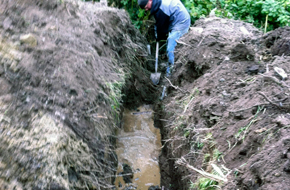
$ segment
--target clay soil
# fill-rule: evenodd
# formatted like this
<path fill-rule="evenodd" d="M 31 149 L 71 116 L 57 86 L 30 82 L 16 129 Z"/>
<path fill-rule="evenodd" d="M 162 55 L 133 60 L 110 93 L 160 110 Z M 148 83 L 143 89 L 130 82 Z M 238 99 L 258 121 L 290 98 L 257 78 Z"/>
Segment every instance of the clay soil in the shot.
<path fill-rule="evenodd" d="M 114 150 L 115 140 L 115 129 L 121 126 L 123 108 L 134 109 L 143 104 L 150 104 L 154 106 L 155 114 L 155 126 L 161 128 L 164 148 L 160 157 L 161 185 L 166 189 L 197 189 L 201 177 L 208 178 L 207 174 L 214 174 L 211 179 L 218 188 L 226 190 L 288 190 L 290 185 L 290 99 L 290 83 L 288 77 L 283 77 L 275 71 L 279 68 L 290 74 L 290 27 L 280 28 L 265 34 L 251 25 L 243 22 L 213 17 L 198 20 L 186 35 L 180 39 L 176 51 L 176 61 L 173 74 L 169 79 L 164 77 L 164 66 L 159 66 L 162 76 L 159 85 L 154 86 L 150 80 L 150 73 L 153 72 L 154 55 L 148 55 L 146 46 L 148 41 L 132 24 L 126 12 L 116 8 L 103 6 L 97 3 L 70 0 L 64 1 L 49 0 L 38 1 L 28 0 L 16 1 L 2 0 L 0 4 L 0 161 L 0 189 L 114 189 L 113 184 L 117 160 Z M 167 96 L 159 100 L 165 85 Z M 166 60 L 161 52 L 160 63 Z"/>

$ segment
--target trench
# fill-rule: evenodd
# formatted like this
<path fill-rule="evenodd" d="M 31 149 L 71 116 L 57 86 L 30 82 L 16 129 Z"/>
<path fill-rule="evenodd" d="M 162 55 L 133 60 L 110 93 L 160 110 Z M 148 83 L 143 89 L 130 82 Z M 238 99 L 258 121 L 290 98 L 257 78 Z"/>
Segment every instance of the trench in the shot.
<path fill-rule="evenodd" d="M 161 136 L 160 129 L 154 126 L 154 112 L 151 105 L 142 105 L 138 109 L 134 110 L 125 109 L 123 113 L 123 120 L 121 128 L 117 132 L 116 152 L 118 159 L 118 165 L 116 178 L 114 184 L 117 190 L 129 189 L 148 190 L 147 188 L 160 187 L 161 175 L 159 165 L 159 157 L 161 153 Z"/>

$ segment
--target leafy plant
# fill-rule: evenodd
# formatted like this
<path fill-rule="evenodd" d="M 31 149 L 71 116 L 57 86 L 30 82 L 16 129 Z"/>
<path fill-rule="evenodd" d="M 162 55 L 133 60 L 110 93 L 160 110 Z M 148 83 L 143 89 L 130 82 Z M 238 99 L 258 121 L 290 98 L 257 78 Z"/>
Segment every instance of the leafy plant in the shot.
<path fill-rule="evenodd" d="M 197 182 L 195 183 L 191 182 L 190 187 L 192 189 L 197 188 L 199 190 L 215 190 L 218 184 L 218 182 L 208 178 L 199 178 Z"/>
<path fill-rule="evenodd" d="M 196 142 L 196 146 L 198 149 L 202 149 L 204 145 L 204 143 L 200 142 Z"/>
<path fill-rule="evenodd" d="M 145 11 L 145 10 L 140 8 L 138 4 L 138 0 L 121 0 L 120 3 L 121 4 L 119 8 L 124 8 L 128 13 L 135 27 L 140 30 L 143 34 L 147 32 L 147 27 L 143 24 L 148 20 L 150 15 L 150 11 Z"/>
<path fill-rule="evenodd" d="M 187 9 L 191 17 L 192 22 L 194 22 L 198 19 L 202 17 L 209 15 L 210 11 L 216 7 L 216 0 L 182 0 L 183 3 Z"/>
<path fill-rule="evenodd" d="M 278 27 L 286 26 L 290 26 L 290 5 L 289 1 L 283 0 L 220 0 L 221 4 L 222 4 L 222 8 L 215 12 L 218 16 L 242 20 L 246 22 L 253 23 L 256 27 L 265 29 L 265 32 L 272 30 Z"/>
<path fill-rule="evenodd" d="M 284 0 L 182 0 L 191 17 L 193 23 L 199 18 L 208 16 L 213 9 L 216 16 L 242 20 L 246 22 L 253 23 L 256 27 L 261 28 L 265 28 L 265 32 L 272 30 L 278 27 L 286 26 L 290 26 L 290 1 Z M 129 12 L 130 17 L 137 28 L 141 29 L 144 20 L 148 20 L 149 16 L 148 12 L 138 8 L 137 0 L 122 0 L 121 3 L 125 9 Z"/>

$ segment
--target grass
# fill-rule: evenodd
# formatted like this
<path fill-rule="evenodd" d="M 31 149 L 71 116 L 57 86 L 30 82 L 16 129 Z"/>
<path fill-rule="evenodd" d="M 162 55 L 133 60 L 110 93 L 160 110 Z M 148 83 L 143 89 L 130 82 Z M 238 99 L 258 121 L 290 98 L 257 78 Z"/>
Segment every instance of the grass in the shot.
<path fill-rule="evenodd" d="M 285 129 L 290 127 L 290 125 L 286 125 L 288 126 L 285 126 L 281 128 L 280 128 L 274 132 L 269 132 L 273 129 L 275 129 L 273 128 L 277 126 L 275 126 L 270 128 L 264 132 L 259 135 L 262 135 L 268 133 L 264 139 L 263 139 L 262 143 L 265 143 L 267 139 L 270 140 L 271 138 L 272 137 L 280 131 L 280 130 Z"/>
<path fill-rule="evenodd" d="M 196 142 L 196 146 L 198 149 L 202 149 L 204 145 L 204 143 L 200 142 Z"/>
<path fill-rule="evenodd" d="M 198 88 L 194 88 L 188 97 L 184 100 L 183 104 L 185 105 L 184 108 L 183 114 L 184 113 L 185 113 L 187 109 L 190 105 L 192 101 L 193 101 L 196 96 L 198 96 L 200 92 L 199 92 Z"/>
<path fill-rule="evenodd" d="M 220 162 L 220 158 L 221 158 L 223 154 L 217 149 L 214 149 L 213 152 L 213 160 L 215 160 L 219 162 Z"/>
<path fill-rule="evenodd" d="M 199 190 L 215 190 L 217 188 L 218 182 L 208 178 L 199 178 L 196 183 L 191 182 L 190 187 L 190 189 L 194 189 L 197 188 Z"/>
<path fill-rule="evenodd" d="M 185 120 L 183 116 L 178 116 L 178 117 L 174 123 L 174 130 L 177 130 L 186 128 L 186 125 Z"/>
<path fill-rule="evenodd" d="M 240 128 L 238 132 L 235 134 L 235 138 L 239 140 L 244 140 L 247 133 L 252 124 L 253 124 L 257 121 L 258 121 L 257 117 L 259 113 L 263 110 L 264 106 L 260 107 L 259 105 L 258 108 L 255 115 L 254 115 L 252 120 L 244 127 Z M 241 137 L 242 132 L 243 134 Z"/>
<path fill-rule="evenodd" d="M 257 77 L 249 77 L 251 78 L 247 78 L 244 80 L 240 79 L 241 82 L 246 83 L 250 83 L 255 82 L 256 78 Z"/>
<path fill-rule="evenodd" d="M 226 176 L 231 173 L 231 171 L 223 166 L 221 168 L 219 167 L 215 164 L 211 164 L 212 168 L 212 171 L 210 175 L 209 173 L 202 171 L 200 171 L 203 177 L 198 178 L 196 182 L 194 184 L 191 180 L 190 189 L 205 190 L 210 190 L 221 189 L 221 187 L 220 187 L 223 182 L 227 182 L 228 181 Z"/>
<path fill-rule="evenodd" d="M 216 144 L 216 143 L 213 139 L 212 133 L 207 133 L 207 134 L 204 140 L 202 141 L 205 141 L 209 143 L 209 147 L 211 148 L 215 146 Z"/>
<path fill-rule="evenodd" d="M 105 82 L 106 85 L 109 90 L 109 97 L 110 103 L 112 110 L 114 110 L 117 114 L 121 111 L 120 110 L 122 104 L 122 100 L 124 95 L 122 93 L 123 86 L 125 85 L 126 75 L 126 73 L 121 69 L 119 69 L 115 71 L 117 72 L 120 77 L 118 81 L 116 80 L 115 80 L 111 82 Z"/>

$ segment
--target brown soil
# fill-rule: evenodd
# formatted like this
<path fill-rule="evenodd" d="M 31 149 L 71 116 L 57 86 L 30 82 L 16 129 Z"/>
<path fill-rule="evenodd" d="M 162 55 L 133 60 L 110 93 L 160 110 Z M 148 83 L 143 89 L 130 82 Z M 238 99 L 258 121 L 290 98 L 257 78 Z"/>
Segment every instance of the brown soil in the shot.
<path fill-rule="evenodd" d="M 171 84 L 165 78 L 162 82 L 168 86 L 168 95 L 158 107 L 162 110 L 158 119 L 163 119 L 159 122 L 166 140 L 165 158 L 172 158 L 168 162 L 170 174 L 163 176 L 165 184 L 171 183 L 177 185 L 174 189 L 189 189 L 191 182 L 195 182 L 203 175 L 189 168 L 201 169 L 212 174 L 214 170 L 211 164 L 215 164 L 227 175 L 228 183 L 222 182 L 217 180 L 222 189 L 261 189 L 265 190 L 284 189 L 289 189 L 290 180 L 289 175 L 289 127 L 290 121 L 289 108 L 289 80 L 281 78 L 274 70 L 275 66 L 281 68 L 289 74 L 289 55 L 290 50 L 287 44 L 290 33 L 289 27 L 277 29 L 264 35 L 251 25 L 242 22 L 217 18 L 207 18 L 197 21 L 188 34 L 182 38 L 176 54 L 177 60 L 175 67 L 175 72 L 170 79 Z M 248 32 L 242 32 L 244 28 Z M 182 162 L 179 158 L 184 158 Z"/>
<path fill-rule="evenodd" d="M 147 41 L 132 25 L 126 12 L 122 10 L 74 0 L 47 0 L 39 1 L 27 0 L 17 1 L 3 0 L 0 4 L 0 161 L 0 189 L 112 189 L 117 160 L 114 152 L 115 132 L 121 121 L 120 114 L 124 107 L 134 109 L 143 104 L 155 104 L 155 125 L 161 128 L 164 146 L 160 160 L 162 184 L 166 189 L 194 189 L 190 184 L 197 182 L 201 175 L 194 168 L 210 173 L 214 172 L 214 164 L 222 170 L 228 181 L 217 180 L 221 189 L 257 189 L 264 190 L 289 189 L 290 155 L 289 124 L 290 126 L 289 78 L 282 79 L 274 70 L 275 66 L 283 69 L 286 73 L 290 72 L 289 43 L 290 27 L 281 28 L 263 35 L 260 31 L 251 25 L 242 22 L 217 18 L 207 18 L 199 20 L 181 40 L 176 50 L 176 61 L 174 75 L 168 79 L 162 77 L 159 86 L 152 85 L 150 78 L 155 55 L 148 55 L 146 49 Z M 164 85 L 168 88 L 164 100 L 159 100 Z M 30 40 L 23 39 L 29 33 Z"/>
<path fill-rule="evenodd" d="M 142 83 L 150 83 L 149 72 L 144 69 L 140 61 L 146 54 L 145 38 L 135 29 L 125 11 L 101 6 L 97 3 L 84 3 L 80 1 L 66 1 L 50 0 L 40 1 L 26 0 L 17 2 L 6 0 L 0 2 L 0 34 L 0 66 L 1 100 L 0 129 L 1 133 L 0 160 L 0 189 L 86 189 L 110 188 L 115 174 L 117 159 L 114 152 L 115 130 L 119 125 L 122 108 L 120 101 L 126 106 L 133 101 L 136 106 L 142 102 L 152 101 L 155 97 L 147 94 L 153 94 L 155 87 L 151 85 L 143 87 Z M 126 84 L 122 93 L 119 87 Z M 26 35 L 31 35 L 27 40 L 23 39 Z M 121 94 L 128 94 L 124 99 Z"/>

